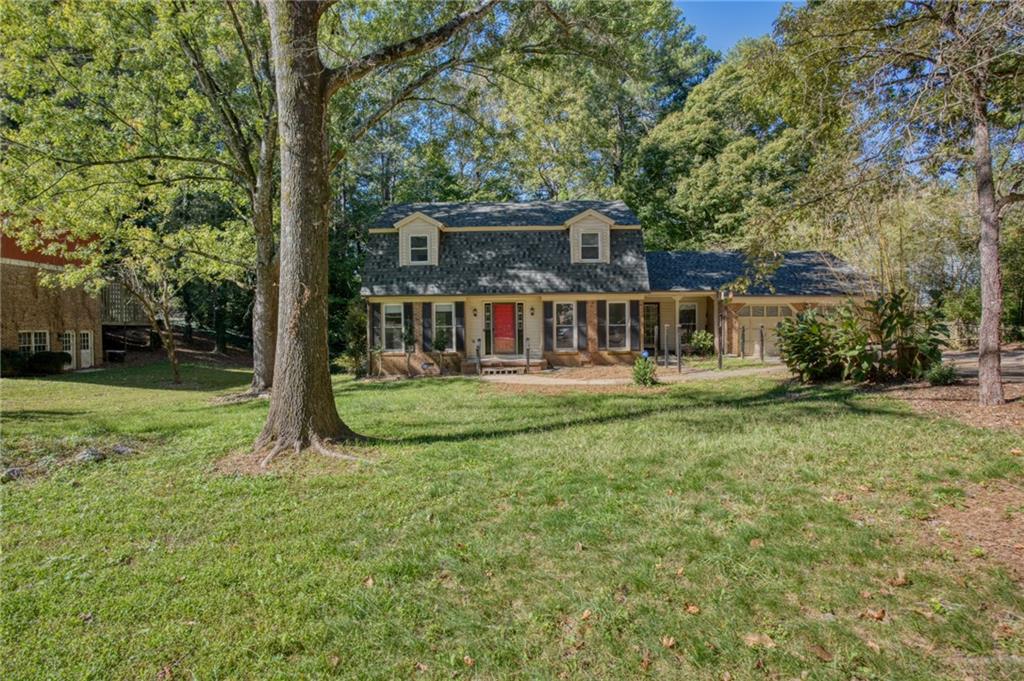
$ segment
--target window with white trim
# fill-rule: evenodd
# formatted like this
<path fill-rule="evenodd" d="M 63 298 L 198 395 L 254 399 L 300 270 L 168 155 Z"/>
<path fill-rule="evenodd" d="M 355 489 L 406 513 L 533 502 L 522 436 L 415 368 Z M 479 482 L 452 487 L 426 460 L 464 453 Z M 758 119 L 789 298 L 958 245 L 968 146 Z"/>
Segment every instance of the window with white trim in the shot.
<path fill-rule="evenodd" d="M 65 331 L 60 334 L 61 351 L 69 354 L 73 354 L 75 349 L 75 337 L 73 331 Z"/>
<path fill-rule="evenodd" d="M 697 329 L 697 303 L 680 303 L 678 312 L 681 337 L 682 343 L 688 343 Z"/>
<path fill-rule="evenodd" d="M 455 338 L 454 329 L 454 304 L 450 303 L 439 303 L 434 306 L 434 329 L 435 351 L 454 351 Z M 439 336 L 439 331 L 443 331 L 446 339 L 446 347 L 442 348 L 436 346 L 436 340 Z"/>
<path fill-rule="evenodd" d="M 584 231 L 580 233 L 580 260 L 586 262 L 596 262 L 601 261 L 601 243 L 600 233 L 596 231 Z"/>
<path fill-rule="evenodd" d="M 409 235 L 409 260 L 411 264 L 428 264 L 430 260 L 429 251 L 429 237 L 426 235 Z"/>
<path fill-rule="evenodd" d="M 404 309 L 402 304 L 385 304 L 383 307 L 382 333 L 383 341 L 383 349 L 386 351 L 402 351 L 404 348 L 403 335 L 404 337 Z"/>
<path fill-rule="evenodd" d="M 31 353 L 45 352 L 49 350 L 49 331 L 27 331 L 18 333 L 18 343 L 20 352 Z"/>
<path fill-rule="evenodd" d="M 622 302 L 608 302 L 606 319 L 607 343 L 609 349 L 627 349 L 629 342 L 628 332 L 629 324 L 628 303 L 624 301 Z"/>
<path fill-rule="evenodd" d="M 555 350 L 576 350 L 576 345 L 575 302 L 555 303 Z"/>
<path fill-rule="evenodd" d="M 88 331 L 82 331 L 79 335 L 79 344 L 80 350 L 89 351 L 91 348 L 92 333 Z"/>

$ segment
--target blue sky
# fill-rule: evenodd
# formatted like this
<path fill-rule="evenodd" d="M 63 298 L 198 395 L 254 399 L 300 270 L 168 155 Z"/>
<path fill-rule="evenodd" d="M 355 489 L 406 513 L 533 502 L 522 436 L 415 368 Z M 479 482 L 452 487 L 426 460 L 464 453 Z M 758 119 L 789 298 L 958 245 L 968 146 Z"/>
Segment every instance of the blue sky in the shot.
<path fill-rule="evenodd" d="M 772 30 L 772 23 L 785 3 L 771 0 L 721 0 L 717 1 L 701 0 L 675 0 L 675 5 L 681 9 L 687 22 L 695 27 L 698 33 L 705 36 L 707 44 L 724 55 L 738 41 L 747 37 L 755 37 L 768 33 Z M 798 5 L 804 2 L 793 2 Z"/>

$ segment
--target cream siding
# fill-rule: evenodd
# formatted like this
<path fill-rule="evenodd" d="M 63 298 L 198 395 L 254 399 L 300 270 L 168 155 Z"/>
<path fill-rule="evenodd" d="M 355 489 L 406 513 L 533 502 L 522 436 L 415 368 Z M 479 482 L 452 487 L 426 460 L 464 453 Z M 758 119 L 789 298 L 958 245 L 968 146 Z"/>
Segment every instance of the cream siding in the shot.
<path fill-rule="evenodd" d="M 416 266 L 437 265 L 439 260 L 439 252 L 440 232 L 438 226 L 429 224 L 424 220 L 417 220 L 404 225 L 398 230 L 399 246 L 399 257 L 401 266 Z M 410 236 L 426 236 L 428 240 L 428 260 L 425 264 L 421 262 L 415 263 L 411 262 L 410 249 Z"/>
<path fill-rule="evenodd" d="M 610 231 L 609 224 L 595 217 L 591 218 L 587 217 L 573 223 L 569 231 L 572 263 L 591 262 L 597 262 L 608 263 L 610 259 Z M 600 259 L 596 261 L 583 261 L 581 254 L 581 235 L 585 232 L 595 232 L 599 235 L 600 249 Z"/>

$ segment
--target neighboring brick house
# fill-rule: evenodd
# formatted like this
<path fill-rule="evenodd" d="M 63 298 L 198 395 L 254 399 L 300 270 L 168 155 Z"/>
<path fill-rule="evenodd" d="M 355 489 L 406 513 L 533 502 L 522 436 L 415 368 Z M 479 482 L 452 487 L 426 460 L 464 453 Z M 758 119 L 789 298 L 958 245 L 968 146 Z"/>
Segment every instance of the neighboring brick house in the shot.
<path fill-rule="evenodd" d="M 27 352 L 52 351 L 66 351 L 72 358 L 66 369 L 90 368 L 102 363 L 102 317 L 99 297 L 87 294 L 82 288 L 65 289 L 42 286 L 39 275 L 46 270 L 58 270 L 66 264 L 66 260 L 36 252 L 25 252 L 8 235 L 0 234 L 0 347 L 7 349 L 20 349 Z"/>
<path fill-rule="evenodd" d="M 694 331 L 712 331 L 725 353 L 759 355 L 761 330 L 764 326 L 764 354 L 775 354 L 774 328 L 782 319 L 807 306 L 830 306 L 845 298 L 865 294 L 866 278 L 832 255 L 815 252 L 789 252 L 769 280 L 737 295 L 729 292 L 736 281 L 751 274 L 744 255 L 734 252 L 646 252 L 639 221 L 621 200 L 517 203 L 430 203 L 397 205 L 386 210 L 370 225 L 361 289 L 368 302 L 368 342 L 381 352 L 380 371 L 404 374 L 407 366 L 404 340 L 410 331 L 415 341 L 411 373 L 436 373 L 437 350 L 432 341 L 441 327 L 449 339 L 445 364 L 470 371 L 479 363 L 486 368 L 522 368 L 529 352 L 532 367 L 630 363 L 641 350 L 658 352 L 684 350 Z"/>

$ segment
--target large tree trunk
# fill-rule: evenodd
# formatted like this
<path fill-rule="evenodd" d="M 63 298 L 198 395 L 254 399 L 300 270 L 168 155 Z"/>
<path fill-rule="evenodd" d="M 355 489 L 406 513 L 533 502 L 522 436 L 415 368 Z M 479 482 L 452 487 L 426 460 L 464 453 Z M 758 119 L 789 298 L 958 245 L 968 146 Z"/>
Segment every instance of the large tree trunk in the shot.
<path fill-rule="evenodd" d="M 271 454 L 283 448 L 323 447 L 325 441 L 351 439 L 357 436 L 340 419 L 334 401 L 327 357 L 328 223 L 329 184 L 326 127 L 326 77 L 317 49 L 317 23 L 323 7 L 320 3 L 266 1 L 276 81 L 281 158 L 281 213 L 279 315 L 273 393 L 267 421 L 255 447 L 271 449 Z"/>
<path fill-rule="evenodd" d="M 254 202 L 253 221 L 256 249 L 255 285 L 252 316 L 253 350 L 253 374 L 250 391 L 257 394 L 267 392 L 273 384 L 276 346 L 278 299 L 278 267 L 273 225 L 273 195 L 270 189 L 272 182 L 258 188 Z"/>
<path fill-rule="evenodd" d="M 981 295 L 982 310 L 978 338 L 979 370 L 979 402 L 984 405 L 996 405 L 1005 403 L 1001 377 L 1000 334 L 1000 320 L 1002 308 L 1002 285 L 1000 271 L 999 246 L 1000 219 L 996 201 L 989 128 L 985 100 L 975 85 L 974 110 L 974 147 L 973 158 L 975 171 L 977 199 L 981 225 L 980 245 Z"/>

